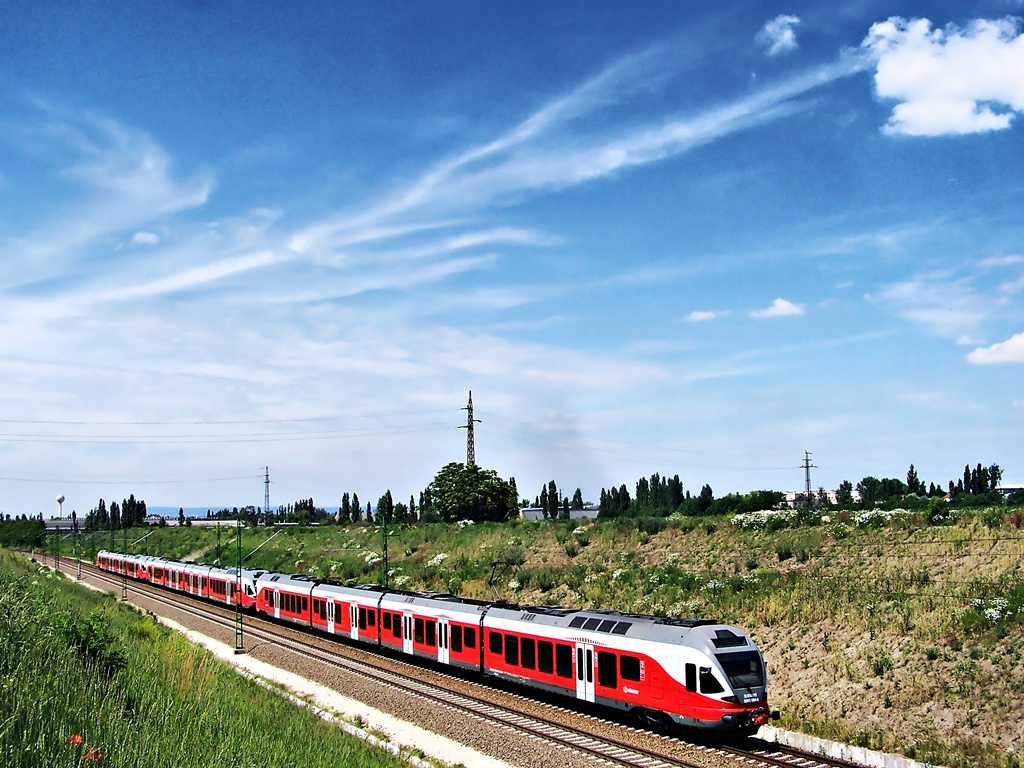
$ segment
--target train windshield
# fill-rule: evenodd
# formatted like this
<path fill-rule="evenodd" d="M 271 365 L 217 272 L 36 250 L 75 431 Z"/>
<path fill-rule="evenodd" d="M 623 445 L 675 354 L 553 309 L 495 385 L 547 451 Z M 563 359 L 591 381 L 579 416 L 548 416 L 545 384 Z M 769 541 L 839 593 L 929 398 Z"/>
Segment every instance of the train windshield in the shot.
<path fill-rule="evenodd" d="M 752 687 L 760 687 L 764 685 L 764 667 L 759 653 L 755 651 L 747 651 L 743 652 L 718 654 L 716 656 L 734 689 Z"/>

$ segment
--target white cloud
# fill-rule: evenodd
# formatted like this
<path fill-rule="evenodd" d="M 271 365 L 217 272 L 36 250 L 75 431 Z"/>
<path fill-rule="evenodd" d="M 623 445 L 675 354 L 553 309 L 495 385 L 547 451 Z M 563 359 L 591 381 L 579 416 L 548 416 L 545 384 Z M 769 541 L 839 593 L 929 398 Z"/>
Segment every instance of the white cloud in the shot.
<path fill-rule="evenodd" d="M 887 133 L 920 136 L 953 135 L 1007 129 L 1016 114 L 1024 111 L 1024 36 L 1019 33 L 1017 20 L 1010 18 L 995 20 L 977 19 L 962 29 L 950 24 L 944 30 L 933 29 L 930 20 L 894 17 L 872 26 L 860 47 L 876 60 L 875 84 L 878 97 L 899 101 L 883 130 Z"/>
<path fill-rule="evenodd" d="M 139 231 L 134 234 L 131 239 L 132 244 L 141 245 L 157 245 L 160 241 L 160 237 L 155 233 L 144 231 Z"/>
<path fill-rule="evenodd" d="M 716 319 L 717 315 L 714 311 L 693 311 L 687 316 L 687 320 L 696 322 Z"/>
<path fill-rule="evenodd" d="M 978 348 L 967 355 L 967 361 L 974 364 L 1020 363 L 1024 363 L 1024 333 L 1018 333 L 1007 340 L 985 348 Z"/>
<path fill-rule="evenodd" d="M 806 313 L 802 305 L 796 304 L 781 298 L 777 298 L 770 306 L 762 310 L 758 310 L 750 312 L 750 316 L 756 318 L 771 318 L 789 316 L 798 316 Z"/>
<path fill-rule="evenodd" d="M 794 27 L 800 23 L 800 19 L 792 15 L 780 14 L 772 20 L 768 21 L 756 36 L 756 42 L 766 48 L 768 56 L 775 56 L 793 51 L 798 47 Z"/>
<path fill-rule="evenodd" d="M 980 266 L 987 268 L 992 268 L 1008 266 L 1012 266 L 1024 263 L 1024 256 L 1020 255 L 1006 255 L 1002 256 L 989 257 L 984 259 L 979 262 Z"/>

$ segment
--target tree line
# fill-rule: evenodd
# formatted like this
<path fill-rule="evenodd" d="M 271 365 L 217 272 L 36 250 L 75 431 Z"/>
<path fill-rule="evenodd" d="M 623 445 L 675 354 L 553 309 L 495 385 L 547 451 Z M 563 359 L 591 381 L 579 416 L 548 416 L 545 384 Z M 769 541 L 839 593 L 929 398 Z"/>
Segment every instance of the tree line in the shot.
<path fill-rule="evenodd" d="M 418 497 L 410 495 L 408 502 L 395 501 L 389 488 L 374 505 L 368 500 L 364 508 L 357 493 L 344 492 L 336 513 L 316 506 L 311 496 L 267 511 L 254 506 L 207 511 L 207 518 L 245 520 L 249 525 L 302 524 L 332 524 L 402 522 L 504 521 L 518 515 L 520 508 L 531 506 L 528 498 L 519 499 L 515 477 L 505 480 L 492 470 L 453 461 L 441 469 Z M 943 484 L 923 481 L 912 463 L 904 479 L 865 477 L 854 485 L 849 479 L 841 482 L 833 498 L 822 487 L 809 498 L 799 493 L 796 504 L 844 508 L 865 507 L 899 503 L 905 506 L 925 505 L 938 497 L 959 506 L 1000 505 L 1005 499 L 996 489 L 1004 474 L 999 464 L 965 466 L 962 476 Z M 685 489 L 678 473 L 670 477 L 657 473 L 637 479 L 632 491 L 624 484 L 601 491 L 596 510 L 598 518 L 732 515 L 776 508 L 786 504 L 785 492 L 761 489 L 744 494 L 731 493 L 717 498 L 709 484 L 704 484 L 696 495 Z M 98 531 L 142 526 L 147 515 L 146 502 L 131 495 L 120 503 L 110 502 L 109 509 L 103 498 L 84 518 L 84 531 Z M 571 496 L 562 492 L 554 479 L 544 484 L 532 502 L 545 519 L 569 519 L 572 511 L 588 508 L 578 486 Z M 1009 496 L 1012 503 L 1024 503 L 1024 491 Z M 183 511 L 179 509 L 179 524 L 188 524 Z"/>

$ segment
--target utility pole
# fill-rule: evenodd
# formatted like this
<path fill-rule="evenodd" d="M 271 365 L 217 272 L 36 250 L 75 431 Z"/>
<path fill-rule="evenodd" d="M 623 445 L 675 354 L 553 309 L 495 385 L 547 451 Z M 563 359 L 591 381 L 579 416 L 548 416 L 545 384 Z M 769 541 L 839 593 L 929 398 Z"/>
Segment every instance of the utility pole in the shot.
<path fill-rule="evenodd" d="M 265 518 L 265 521 L 269 519 L 268 516 L 270 512 L 270 489 L 269 466 L 265 466 L 265 474 L 264 481 L 265 489 L 264 506 L 263 510 Z"/>
<path fill-rule="evenodd" d="M 475 465 L 475 448 L 474 423 L 482 423 L 480 419 L 474 419 L 473 410 L 472 393 L 470 389 L 469 394 L 468 405 L 460 410 L 467 410 L 467 424 L 459 428 L 467 428 L 467 458 L 466 463 L 467 467 Z"/>
<path fill-rule="evenodd" d="M 388 573 L 389 563 L 388 552 L 388 523 L 385 513 L 381 526 L 382 565 L 381 574 L 381 584 L 384 589 L 388 589 Z"/>
<path fill-rule="evenodd" d="M 812 464 L 810 459 L 811 453 L 805 450 L 805 455 L 802 466 L 805 471 L 805 496 L 807 506 L 811 506 L 813 502 L 810 468 L 818 468 Z"/>
<path fill-rule="evenodd" d="M 128 532 L 126 527 L 124 527 L 123 518 L 122 519 L 123 543 L 123 558 L 122 581 L 122 600 L 127 601 L 127 564 L 126 560 L 128 552 L 127 534 Z"/>
<path fill-rule="evenodd" d="M 82 565 L 81 561 L 82 557 L 80 533 L 77 518 L 77 512 L 73 510 L 72 515 L 74 538 L 75 559 L 77 564 L 76 578 L 81 581 L 82 573 Z"/>
<path fill-rule="evenodd" d="M 242 597 L 243 593 L 242 576 L 241 519 L 241 514 L 240 512 L 237 520 L 236 518 L 236 551 L 237 565 L 236 574 L 238 591 L 235 606 L 234 624 L 235 630 L 235 641 L 234 654 L 245 654 L 244 645 L 242 611 Z"/>

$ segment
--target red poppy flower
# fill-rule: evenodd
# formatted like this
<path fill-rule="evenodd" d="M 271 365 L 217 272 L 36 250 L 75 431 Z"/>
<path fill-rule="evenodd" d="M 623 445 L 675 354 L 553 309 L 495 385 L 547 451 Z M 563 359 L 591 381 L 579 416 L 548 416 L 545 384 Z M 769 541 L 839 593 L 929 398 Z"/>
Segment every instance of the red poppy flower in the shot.
<path fill-rule="evenodd" d="M 84 741 L 83 737 L 79 734 L 73 734 L 70 738 L 71 743 L 77 746 L 81 746 Z"/>
<path fill-rule="evenodd" d="M 86 752 L 82 759 L 84 761 L 92 761 L 99 762 L 102 758 L 102 751 L 99 749 L 91 749 L 87 752 Z"/>

